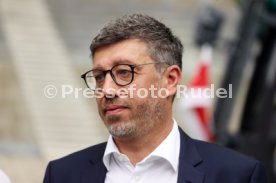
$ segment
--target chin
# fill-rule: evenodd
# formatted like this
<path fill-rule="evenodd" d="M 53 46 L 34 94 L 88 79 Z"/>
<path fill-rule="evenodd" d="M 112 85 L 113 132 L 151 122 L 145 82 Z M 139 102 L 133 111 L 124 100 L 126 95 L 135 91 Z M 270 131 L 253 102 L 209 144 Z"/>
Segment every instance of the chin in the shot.
<path fill-rule="evenodd" d="M 118 122 L 114 124 L 109 124 L 108 127 L 109 132 L 112 136 L 117 137 L 126 137 L 133 136 L 133 134 L 135 131 L 135 127 L 130 123 L 128 123 L 124 121 L 125 122 Z"/>
<path fill-rule="evenodd" d="M 118 115 L 109 115 L 105 117 L 105 119 L 106 123 L 111 125 L 116 123 L 120 123 L 122 121 L 122 117 Z"/>

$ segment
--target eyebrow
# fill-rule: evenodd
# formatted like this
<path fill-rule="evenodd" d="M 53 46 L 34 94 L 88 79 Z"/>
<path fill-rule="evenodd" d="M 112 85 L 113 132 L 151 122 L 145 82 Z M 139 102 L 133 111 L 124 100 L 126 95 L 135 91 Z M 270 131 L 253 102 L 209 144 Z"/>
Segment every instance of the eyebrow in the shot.
<path fill-rule="evenodd" d="M 129 60 L 125 59 L 117 59 L 119 60 L 115 60 L 112 66 L 112 67 L 108 68 L 111 69 L 113 66 L 120 64 L 125 64 L 136 65 L 136 64 Z M 93 69 L 93 66 L 91 70 L 106 70 L 101 66 L 97 66 L 99 67 L 94 67 Z"/>
<path fill-rule="evenodd" d="M 115 61 L 113 66 L 119 64 L 134 64 L 132 61 L 124 59 L 120 59 Z"/>

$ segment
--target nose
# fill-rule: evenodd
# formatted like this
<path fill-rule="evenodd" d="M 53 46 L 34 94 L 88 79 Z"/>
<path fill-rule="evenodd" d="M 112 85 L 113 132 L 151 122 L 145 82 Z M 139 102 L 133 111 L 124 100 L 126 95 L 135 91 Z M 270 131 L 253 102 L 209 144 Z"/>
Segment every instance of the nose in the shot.
<path fill-rule="evenodd" d="M 103 93 L 106 98 L 112 98 L 116 97 L 116 91 L 118 87 L 114 80 L 113 79 L 110 72 L 106 73 L 106 74 L 103 86 L 101 88 Z"/>

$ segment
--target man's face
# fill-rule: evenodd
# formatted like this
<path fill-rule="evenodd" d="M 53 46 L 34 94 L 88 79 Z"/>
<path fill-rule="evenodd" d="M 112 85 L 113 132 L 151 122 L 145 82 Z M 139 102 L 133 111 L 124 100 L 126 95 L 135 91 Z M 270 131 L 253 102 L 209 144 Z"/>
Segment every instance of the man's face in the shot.
<path fill-rule="evenodd" d="M 105 96 L 113 94 L 113 98 L 103 97 L 96 99 L 100 116 L 107 127 L 111 135 L 118 138 L 129 137 L 138 137 L 151 132 L 151 130 L 155 127 L 156 123 L 162 121 L 162 115 L 165 115 L 164 110 L 164 106 L 167 105 L 167 100 L 163 98 L 153 98 L 150 94 L 142 98 L 137 95 L 139 95 L 137 91 L 142 88 L 149 89 L 153 85 L 157 88 L 162 87 L 162 74 L 158 73 L 155 68 L 155 64 L 150 64 L 135 68 L 134 80 L 130 85 L 124 86 L 118 86 L 111 77 L 110 73 L 107 73 L 102 88 Z M 147 49 L 148 49 L 145 43 L 136 39 L 130 39 L 107 46 L 98 49 L 94 56 L 94 68 L 105 70 L 107 70 L 118 64 L 137 64 L 135 65 L 154 62 L 148 54 Z M 137 90 L 133 90 L 132 96 L 122 96 L 106 91 L 112 88 L 114 92 L 120 90 L 123 88 L 128 90 L 131 86 Z"/>

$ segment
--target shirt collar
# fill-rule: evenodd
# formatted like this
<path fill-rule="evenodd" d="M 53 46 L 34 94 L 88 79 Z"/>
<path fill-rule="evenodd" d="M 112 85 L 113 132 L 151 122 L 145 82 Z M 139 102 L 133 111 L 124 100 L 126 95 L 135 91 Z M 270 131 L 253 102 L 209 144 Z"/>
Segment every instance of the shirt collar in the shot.
<path fill-rule="evenodd" d="M 146 162 L 146 161 L 151 159 L 152 158 L 162 158 L 168 161 L 175 171 L 179 170 L 178 169 L 179 156 L 180 148 L 180 134 L 178 128 L 177 122 L 173 119 L 173 127 L 170 133 L 169 134 L 157 148 L 145 158 L 140 162 Z M 103 158 L 103 162 L 108 171 L 110 167 L 110 159 L 112 154 L 121 154 L 113 140 L 112 136 L 110 134 L 107 144 Z"/>
<path fill-rule="evenodd" d="M 173 121 L 173 127 L 171 131 L 167 137 L 164 140 L 149 156 L 144 159 L 146 159 L 150 157 L 159 157 L 164 159 L 168 161 L 176 172 L 178 168 L 179 157 L 180 149 L 180 135 L 177 123 L 174 119 Z"/>
<path fill-rule="evenodd" d="M 108 170 L 109 170 L 110 164 L 110 162 L 111 154 L 116 153 L 120 154 L 118 153 L 120 153 L 114 141 L 113 140 L 112 136 L 110 135 L 108 139 L 105 151 L 103 158 L 103 162 L 105 166 L 107 169 Z"/>

